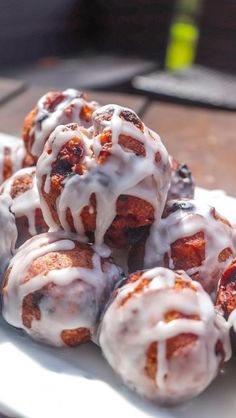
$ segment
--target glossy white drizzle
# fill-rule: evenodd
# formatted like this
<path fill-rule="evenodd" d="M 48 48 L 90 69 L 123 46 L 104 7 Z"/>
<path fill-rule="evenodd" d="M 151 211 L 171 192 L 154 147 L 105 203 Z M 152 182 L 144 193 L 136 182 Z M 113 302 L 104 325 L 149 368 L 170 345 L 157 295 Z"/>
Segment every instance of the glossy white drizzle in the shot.
<path fill-rule="evenodd" d="M 0 229 L 1 233 L 0 248 L 0 280 L 4 272 L 10 259 L 14 253 L 17 236 L 17 230 L 15 222 L 15 216 L 11 213 L 12 199 L 6 194 L 0 195 Z"/>
<path fill-rule="evenodd" d="M 102 270 L 100 257 L 95 251 L 92 258 L 93 269 L 86 268 L 74 267 L 57 270 L 52 270 L 45 274 L 40 274 L 31 278 L 31 279 L 24 283 L 24 278 L 29 268 L 36 259 L 51 252 L 71 250 L 75 248 L 74 235 L 59 231 L 60 232 L 42 234 L 32 238 L 23 245 L 18 251 L 8 267 L 11 268 L 6 289 L 3 296 L 3 315 L 6 321 L 15 327 L 22 328 L 33 338 L 47 343 L 53 345 L 64 345 L 60 335 L 63 330 L 84 327 L 89 328 L 93 335 L 100 312 L 112 288 L 120 277 L 120 269 L 107 260 L 104 266 L 104 271 Z M 40 320 L 33 319 L 31 328 L 27 328 L 22 322 L 22 304 L 25 296 L 41 289 L 49 283 L 53 283 L 57 286 L 47 292 L 47 296 L 42 298 L 39 304 L 41 315 Z M 58 298 L 58 292 L 63 293 L 63 297 Z"/>
<path fill-rule="evenodd" d="M 66 219 L 66 209 L 70 208 L 76 231 L 82 236 L 84 230 L 80 215 L 83 208 L 89 204 L 90 197 L 94 192 L 96 196 L 96 209 L 97 213 L 96 220 L 95 244 L 98 249 L 103 243 L 105 233 L 116 216 L 116 201 L 121 194 L 136 196 L 151 203 L 155 212 L 156 224 L 158 223 L 163 210 L 170 179 L 170 167 L 168 154 L 159 137 L 156 133 L 152 132 L 143 124 L 144 132 L 128 121 L 121 119 L 120 114 L 123 111 L 131 112 L 137 117 L 132 110 L 115 105 L 108 105 L 98 109 L 93 114 L 94 131 L 96 136 L 92 139 L 92 131 L 81 130 L 78 126 L 77 130 L 72 130 L 68 127 L 60 126 L 51 134 L 37 165 L 37 171 L 38 185 L 44 217 L 51 229 L 58 229 L 58 225 L 53 220 L 49 209 L 42 195 L 42 178 L 46 176 L 44 191 L 50 194 L 50 179 L 52 162 L 55 161 L 62 146 L 72 138 L 77 136 L 83 141 L 85 150 L 85 163 L 88 169 L 84 175 L 77 174 L 64 180 L 64 187 L 56 202 L 58 214 L 61 226 L 65 231 L 71 231 Z M 112 146 L 109 150 L 110 156 L 104 164 L 98 164 L 97 159 L 101 151 L 100 132 L 112 131 Z M 144 145 L 146 157 L 136 155 L 119 144 L 120 135 L 130 136 Z M 110 121 L 100 121 L 99 117 L 109 111 L 113 113 Z M 158 151 L 161 157 L 161 163 L 155 163 L 155 156 Z M 92 153 L 91 146 L 93 146 L 95 157 Z"/>
<path fill-rule="evenodd" d="M 36 167 L 28 167 L 22 169 L 18 171 L 8 179 L 4 182 L 0 190 L 10 195 L 11 193 L 12 186 L 15 180 L 22 176 L 27 175 L 32 176 L 32 184 L 31 188 L 24 192 L 18 195 L 17 197 L 13 198 L 12 208 L 13 214 L 14 212 L 16 218 L 23 217 L 21 216 L 26 216 L 28 220 L 29 230 L 30 235 L 32 236 L 37 234 L 36 225 L 36 218 L 35 211 L 40 208 L 40 202 L 35 173 L 36 171 Z"/>
<path fill-rule="evenodd" d="M 51 113 L 45 109 L 45 104 L 47 100 L 48 93 L 39 99 L 37 106 L 38 111 L 36 118 L 35 123 L 32 127 L 30 133 L 31 138 L 33 138 L 33 143 L 31 151 L 32 155 L 39 157 L 42 153 L 45 142 L 50 134 L 58 125 L 70 123 L 75 122 L 85 127 L 89 127 L 92 124 L 80 119 L 80 113 L 83 106 L 86 106 L 93 110 L 94 110 L 98 107 L 97 103 L 93 101 L 89 102 L 82 96 L 80 92 L 75 89 L 70 88 L 62 92 L 63 99 L 55 108 Z M 66 111 L 69 106 L 70 108 L 70 112 L 69 117 Z"/>
<path fill-rule="evenodd" d="M 157 227 L 154 225 L 151 229 L 145 247 L 144 268 L 150 268 L 158 265 L 163 266 L 165 252 L 169 257 L 169 267 L 174 269 L 174 264 L 171 255 L 171 244 L 180 238 L 189 237 L 201 231 L 204 233 L 205 241 L 205 258 L 201 266 L 189 268 L 186 272 L 190 275 L 198 273 L 206 289 L 210 289 L 212 279 L 214 275 L 218 276 L 231 261 L 233 257 L 229 257 L 225 262 L 218 262 L 218 255 L 226 248 L 230 248 L 234 254 L 235 248 L 233 230 L 230 226 L 224 224 L 213 217 L 211 213 L 212 207 L 202 202 L 194 200 L 187 200 L 186 202 L 192 204 L 194 208 L 193 210 L 185 210 L 179 209 L 162 219 Z"/>
<path fill-rule="evenodd" d="M 176 277 L 180 277 L 184 281 L 190 281 L 189 277 L 183 272 L 176 273 L 168 269 L 159 267 L 145 272 L 136 282 L 129 283 L 121 287 L 105 313 L 101 327 L 99 340 L 105 357 L 116 372 L 121 376 L 125 383 L 140 394 L 161 403 L 176 403 L 196 396 L 206 388 L 215 377 L 219 369 L 221 358 L 215 354 L 215 346 L 218 340 L 222 341 L 226 359 L 230 359 L 231 353 L 227 323 L 223 318 L 218 318 L 214 311 L 214 307 L 208 295 L 198 282 L 192 281 L 195 291 L 190 288 L 176 289 L 174 287 Z M 183 348 L 182 356 L 167 358 L 166 344 L 167 340 L 184 333 L 197 335 L 197 340 L 189 347 L 188 356 Z M 148 377 L 145 371 L 147 350 L 152 342 L 157 342 L 157 368 L 155 381 Z M 176 319 L 165 323 L 165 315 L 171 311 L 176 311 L 186 315 L 197 315 L 199 320 L 187 318 Z M 122 301 L 131 294 L 144 278 L 149 279 L 150 283 L 135 295 L 131 295 L 122 306 Z"/>
<path fill-rule="evenodd" d="M 0 142 L 0 184 L 5 180 L 4 177 L 5 152 L 7 149 L 10 152 L 9 157 L 11 159 L 12 167 L 12 174 L 21 168 L 22 168 L 24 159 L 26 155 L 26 151 L 23 140 L 17 137 L 12 136 L 3 134 L 5 135 L 1 135 Z"/>

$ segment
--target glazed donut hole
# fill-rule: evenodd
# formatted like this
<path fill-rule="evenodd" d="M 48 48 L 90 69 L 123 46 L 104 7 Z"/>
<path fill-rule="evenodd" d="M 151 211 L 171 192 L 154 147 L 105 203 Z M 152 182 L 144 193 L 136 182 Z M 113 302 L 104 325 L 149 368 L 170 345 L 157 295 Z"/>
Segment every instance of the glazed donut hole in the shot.
<path fill-rule="evenodd" d="M 61 232 L 49 233 L 39 235 L 28 240 L 18 251 L 11 261 L 5 276 L 3 287 L 3 317 L 9 324 L 22 329 L 34 339 L 54 346 L 74 346 L 92 339 L 94 335 L 101 312 L 115 284 L 120 279 L 121 271 L 109 258 L 101 258 L 94 250 L 91 245 L 76 241 L 76 237 Z"/>
<path fill-rule="evenodd" d="M 15 248 L 17 237 L 17 231 L 14 214 L 12 212 L 12 205 L 13 203 L 11 197 L 6 194 L 2 194 L 0 197 L 0 229 L 1 233 L 0 250 L 0 281 L 2 281 L 3 276 L 10 260 L 15 252 Z"/>
<path fill-rule="evenodd" d="M 36 175 L 35 177 L 36 167 L 27 167 L 29 168 L 24 168 L 18 171 L 12 176 L 4 182 L 0 189 L 0 193 L 8 194 L 12 199 L 12 204 L 11 209 L 15 216 L 15 220 L 18 234 L 16 245 L 17 249 L 21 245 L 28 239 L 35 235 L 48 231 L 48 227 L 44 220 L 40 205 L 39 195 L 36 182 Z"/>
<path fill-rule="evenodd" d="M 27 152 L 23 140 L 19 138 L 15 137 L 4 137 L 4 135 L 1 139 L 0 150 L 0 185 L 7 179 L 12 176 L 15 172 L 24 167 L 33 166 L 33 160 L 31 156 Z"/>
<path fill-rule="evenodd" d="M 40 98 L 34 109 L 29 112 L 24 121 L 23 126 L 23 137 L 27 150 L 34 160 L 34 165 L 43 151 L 44 145 L 52 131 L 59 125 L 75 122 L 82 126 L 89 128 L 92 124 L 92 113 L 98 108 L 98 104 L 94 101 L 89 101 L 84 93 L 74 89 L 68 89 L 62 92 L 61 91 L 49 92 Z"/>
<path fill-rule="evenodd" d="M 187 400 L 201 393 L 215 378 L 225 359 L 230 357 L 230 347 L 226 324 L 224 320 L 216 315 L 210 298 L 199 283 L 191 280 L 184 272 L 176 272 L 160 267 L 149 270 L 136 272 L 130 275 L 122 286 L 116 289 L 104 315 L 100 329 L 99 340 L 104 356 L 116 373 L 120 375 L 125 384 L 143 396 L 164 404 L 171 404 Z"/>
<path fill-rule="evenodd" d="M 176 200 L 167 201 L 160 224 L 157 228 L 152 228 L 130 251 L 128 264 L 130 272 L 134 271 L 139 268 L 150 268 L 156 266 L 163 266 L 174 270 L 183 269 L 193 279 L 199 281 L 203 287 L 212 297 L 215 301 L 215 293 L 220 276 L 227 265 L 231 262 L 235 249 L 233 234 L 233 229 L 227 220 L 217 213 L 214 208 L 202 203 L 189 199 L 180 199 Z"/>
<path fill-rule="evenodd" d="M 109 105 L 98 109 L 93 114 L 93 129 L 87 130 L 75 124 L 57 127 L 46 143 L 44 151 L 37 164 L 38 185 L 44 217 L 50 228 L 56 229 L 61 228 L 65 230 L 87 235 L 92 242 L 99 246 L 104 242 L 113 248 L 122 248 L 136 241 L 144 233 L 147 226 L 152 224 L 161 216 L 166 198 L 170 179 L 170 166 L 168 154 L 158 135 L 148 129 L 132 110 L 113 105 Z"/>
<path fill-rule="evenodd" d="M 230 265 L 225 269 L 220 279 L 217 292 L 216 306 L 221 315 L 227 320 L 230 328 L 230 332 L 232 347 L 235 356 L 236 353 L 236 259 L 234 259 Z"/>
<path fill-rule="evenodd" d="M 36 341 L 58 347 L 73 347 L 92 341 L 99 345 L 105 358 L 127 387 L 144 397 L 162 405 L 170 405 L 185 401 L 197 396 L 210 385 L 231 355 L 231 347 L 236 354 L 236 285 L 235 232 L 231 224 L 212 207 L 194 199 L 195 184 L 189 167 L 179 162 L 169 155 L 158 134 L 149 129 L 133 110 L 112 103 L 101 107 L 75 88 L 62 91 L 50 91 L 43 96 L 25 118 L 23 125 L 23 140 L 14 137 L 10 144 L 3 142 L 0 148 L 0 224 L 2 235 L 0 250 L 0 275 L 3 279 L 2 292 L 2 315 L 8 324 L 19 329 Z M 129 274 L 124 277 L 120 264 L 127 272 L 127 256 Z"/>

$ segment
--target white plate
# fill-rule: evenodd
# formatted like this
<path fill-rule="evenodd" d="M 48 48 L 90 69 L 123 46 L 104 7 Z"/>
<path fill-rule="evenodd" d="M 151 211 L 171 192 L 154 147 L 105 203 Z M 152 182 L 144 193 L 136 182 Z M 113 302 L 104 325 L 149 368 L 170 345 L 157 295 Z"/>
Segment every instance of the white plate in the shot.
<path fill-rule="evenodd" d="M 172 408 L 161 408 L 154 404 L 140 398 L 125 387 L 103 358 L 99 348 L 91 343 L 72 349 L 59 349 L 41 345 L 32 341 L 27 337 L 9 326 L 0 319 L 0 410 L 11 415 L 27 418 L 90 418 L 97 415 L 103 418 L 150 418 L 235 418 L 236 414 L 236 359 L 232 360 L 226 364 L 225 370 L 202 395 L 191 401 Z M 226 214 L 227 210 L 231 212 L 231 221 L 236 224 L 232 216 L 236 217 L 236 209 L 232 212 L 232 204 L 235 204 L 235 199 L 229 200 L 220 192 L 213 192 L 207 193 L 198 189 L 197 193 L 198 197 L 214 202 L 220 211 Z M 222 198 L 224 202 L 224 210 L 220 210 L 222 206 Z"/>

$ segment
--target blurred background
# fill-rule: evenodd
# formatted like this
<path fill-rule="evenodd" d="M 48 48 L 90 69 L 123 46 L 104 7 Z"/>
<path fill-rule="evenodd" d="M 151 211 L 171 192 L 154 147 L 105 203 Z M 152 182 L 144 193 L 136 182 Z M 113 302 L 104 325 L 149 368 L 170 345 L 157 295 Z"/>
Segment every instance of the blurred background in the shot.
<path fill-rule="evenodd" d="M 192 103 L 231 109 L 236 109 L 236 84 L 234 75 L 236 70 L 236 0 L 59 0 L 0 0 L 1 7 L 0 18 L 0 76 L 23 80 L 28 83 L 59 88 L 71 86 L 83 89 L 91 89 L 127 92 L 133 94 L 144 92 L 148 96 L 163 100 Z"/>

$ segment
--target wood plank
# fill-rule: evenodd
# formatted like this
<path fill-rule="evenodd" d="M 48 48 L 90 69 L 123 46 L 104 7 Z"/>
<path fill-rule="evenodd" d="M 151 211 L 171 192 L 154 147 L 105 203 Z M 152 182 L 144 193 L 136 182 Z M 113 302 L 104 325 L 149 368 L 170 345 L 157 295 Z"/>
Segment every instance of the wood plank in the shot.
<path fill-rule="evenodd" d="M 25 83 L 24 82 L 19 80 L 15 80 L 4 78 L 0 78 L 0 105 L 1 105 L 14 96 L 22 92 L 25 87 Z"/>
<path fill-rule="evenodd" d="M 138 115 L 142 116 L 143 111 L 147 104 L 148 100 L 143 96 L 125 94 L 121 93 L 105 92 L 94 91 L 88 92 L 89 98 L 90 98 L 97 101 L 102 105 L 108 104 L 113 103 L 111 104 L 116 104 L 130 108 L 134 110 Z"/>
<path fill-rule="evenodd" d="M 41 86 L 31 87 L 21 94 L 10 101 L 0 108 L 0 132 L 3 132 L 17 136 L 21 135 L 23 120 L 27 113 L 33 108 L 40 97 L 48 91 L 48 89 Z M 106 92 L 94 92 L 90 91 L 88 95 L 90 99 L 97 100 L 102 105 L 111 103 L 115 103 L 133 108 L 139 114 L 145 106 L 147 100 L 141 96 L 135 96 L 123 94 Z"/>
<path fill-rule="evenodd" d="M 236 196 L 236 187 L 235 183 L 236 173 L 235 154 L 236 156 L 236 140 L 235 136 L 236 128 L 236 118 L 235 112 L 211 110 L 168 104 L 154 102 L 147 110 L 144 116 L 144 120 L 147 125 L 160 134 L 164 143 L 171 154 L 180 161 L 185 162 L 191 167 L 194 177 L 198 185 L 211 189 L 216 188 L 222 188 L 232 195 Z"/>
<path fill-rule="evenodd" d="M 6 103 L 5 105 L 0 108 L 0 132 L 11 134 L 18 136 L 22 136 L 21 135 L 23 120 L 26 115 L 34 106 L 38 98 L 45 92 L 45 88 L 41 87 L 28 88 L 25 92 L 24 92 Z"/>

